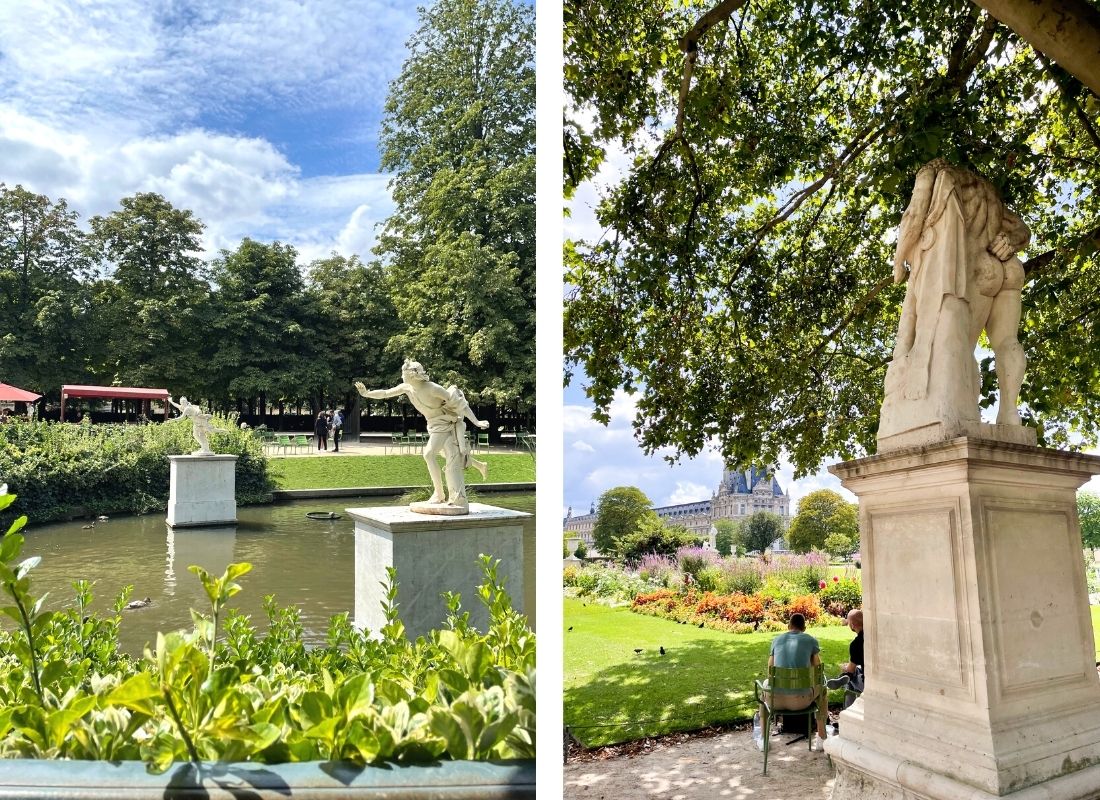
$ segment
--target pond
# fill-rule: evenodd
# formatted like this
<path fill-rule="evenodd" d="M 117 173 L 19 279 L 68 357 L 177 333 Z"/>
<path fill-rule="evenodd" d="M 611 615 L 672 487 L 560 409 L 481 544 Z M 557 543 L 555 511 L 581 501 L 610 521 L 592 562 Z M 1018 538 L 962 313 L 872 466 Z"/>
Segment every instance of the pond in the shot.
<path fill-rule="evenodd" d="M 33 594 L 51 593 L 45 605 L 56 610 L 75 604 L 72 583 L 79 578 L 95 582 L 93 610 L 108 613 L 120 589 L 132 583 L 132 600 L 151 598 L 149 607 L 123 612 L 119 643 L 125 651 L 139 656 L 146 643 L 153 645 L 157 632 L 192 627 L 190 608 L 209 612 L 209 604 L 198 578 L 186 568 L 193 563 L 219 575 L 228 563 L 246 561 L 253 565 L 252 571 L 238 580 L 244 590 L 228 603 L 251 617 L 258 630 L 268 627 L 262 598 L 273 593 L 279 606 L 298 606 L 307 644 L 323 644 L 331 615 L 347 612 L 354 617 L 354 523 L 343 511 L 348 508 L 397 504 L 398 498 L 372 497 L 345 497 L 295 501 L 266 506 L 240 507 L 236 527 L 207 529 L 170 529 L 163 514 L 111 518 L 87 529 L 87 520 L 27 528 L 24 557 L 40 555 L 43 562 L 31 573 Z M 524 599 L 528 614 L 534 625 L 535 549 L 534 516 L 524 520 Z M 534 514 L 535 494 L 490 494 L 480 501 Z M 304 516 L 310 511 L 332 511 L 343 516 L 340 520 L 314 521 Z M 463 605 L 478 603 L 477 597 L 463 598 Z"/>

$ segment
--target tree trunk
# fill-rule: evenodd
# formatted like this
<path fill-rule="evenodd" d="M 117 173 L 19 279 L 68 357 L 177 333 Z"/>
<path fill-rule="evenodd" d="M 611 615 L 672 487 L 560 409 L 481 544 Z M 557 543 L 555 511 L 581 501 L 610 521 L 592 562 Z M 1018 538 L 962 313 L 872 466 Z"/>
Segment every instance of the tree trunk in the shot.
<path fill-rule="evenodd" d="M 1096 95 L 1100 97 L 1100 11 L 1084 0 L 973 0 L 977 4 L 1014 31 L 1023 39 L 1081 81 Z"/>

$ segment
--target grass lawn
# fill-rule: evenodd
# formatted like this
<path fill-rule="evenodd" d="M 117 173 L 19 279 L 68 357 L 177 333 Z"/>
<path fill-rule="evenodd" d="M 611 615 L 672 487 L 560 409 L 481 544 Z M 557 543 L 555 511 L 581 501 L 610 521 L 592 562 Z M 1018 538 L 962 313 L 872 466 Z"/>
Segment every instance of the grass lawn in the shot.
<path fill-rule="evenodd" d="M 297 489 L 396 486 L 430 486 L 430 480 L 422 455 L 363 456 L 347 456 L 324 458 L 269 458 L 269 469 L 280 489 Z M 535 481 L 535 461 L 527 454 L 507 455 L 490 454 L 477 456 L 489 464 L 489 480 L 484 482 L 475 470 L 466 470 L 466 484 L 472 486 L 480 483 L 531 482 Z"/>
<path fill-rule="evenodd" d="M 591 747 L 676 731 L 699 729 L 711 724 L 748 720 L 755 711 L 752 681 L 764 678 L 772 633 L 735 635 L 636 614 L 624 608 L 612 608 L 571 598 L 564 598 L 564 720 L 578 741 Z M 847 660 L 848 644 L 853 635 L 847 627 L 809 628 L 820 643 L 827 674 L 836 674 L 839 664 Z M 1094 637 L 1100 642 L 1100 606 L 1091 606 Z M 831 692 L 832 702 L 841 702 L 842 691 Z M 663 646 L 667 654 L 661 657 L 658 647 Z"/>
<path fill-rule="evenodd" d="M 624 608 L 612 608 L 571 598 L 564 598 L 564 717 L 574 736 L 585 746 L 597 746 L 675 731 L 700 729 L 710 724 L 749 720 L 755 712 L 753 680 L 764 678 L 773 632 L 736 635 L 636 614 Z M 839 664 L 847 661 L 848 643 L 854 635 L 844 626 L 809 629 L 821 644 L 827 673 L 836 674 Z M 834 702 L 841 702 L 843 691 L 830 693 Z M 660 655 L 658 647 L 663 646 L 667 655 Z"/>

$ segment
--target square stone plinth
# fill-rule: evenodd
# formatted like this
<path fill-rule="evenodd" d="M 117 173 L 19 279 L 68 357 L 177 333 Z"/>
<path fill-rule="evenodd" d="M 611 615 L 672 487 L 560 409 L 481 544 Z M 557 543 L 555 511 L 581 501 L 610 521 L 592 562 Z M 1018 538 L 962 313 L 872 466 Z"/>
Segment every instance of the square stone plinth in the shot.
<path fill-rule="evenodd" d="M 529 514 L 472 502 L 469 515 L 448 517 L 414 513 L 406 507 L 377 507 L 345 509 L 355 522 L 355 625 L 377 633 L 385 623 L 382 606 L 384 599 L 382 584 L 388 581 L 387 567 L 397 568 L 399 615 L 411 639 L 442 626 L 447 611 L 441 593 L 449 591 L 461 594 L 463 610 L 470 612 L 471 625 L 485 631 L 488 624 L 488 612 L 479 600 L 476 587 L 484 582 L 478 555 L 485 554 L 500 560 L 497 578 L 506 580 L 505 587 L 516 611 L 524 612 L 522 520 Z"/>
<path fill-rule="evenodd" d="M 962 437 L 939 444 L 900 450 L 834 466 L 830 469 L 859 497 L 867 679 L 862 699 L 841 715 L 841 739 L 826 746 L 839 770 L 833 799 L 913 800 L 998 797 L 1083 799 L 1099 796 L 1100 776 L 1100 697 L 1076 503 L 1076 489 L 1100 470 L 1100 458 L 1019 444 Z"/>
<path fill-rule="evenodd" d="M 167 514 L 167 523 L 173 527 L 235 525 L 237 521 L 235 494 L 235 470 L 237 455 L 170 455 L 170 491 Z"/>

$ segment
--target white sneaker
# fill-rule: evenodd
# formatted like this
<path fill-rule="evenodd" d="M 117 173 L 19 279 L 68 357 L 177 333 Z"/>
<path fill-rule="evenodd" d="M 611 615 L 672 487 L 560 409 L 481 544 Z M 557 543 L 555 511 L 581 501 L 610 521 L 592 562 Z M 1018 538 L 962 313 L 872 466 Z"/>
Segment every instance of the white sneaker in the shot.
<path fill-rule="evenodd" d="M 813 750 L 816 752 L 824 752 L 825 739 L 824 739 L 818 735 L 815 735 Z"/>

